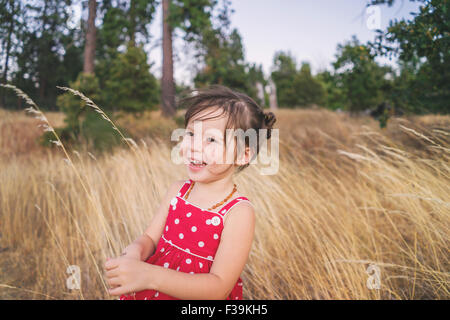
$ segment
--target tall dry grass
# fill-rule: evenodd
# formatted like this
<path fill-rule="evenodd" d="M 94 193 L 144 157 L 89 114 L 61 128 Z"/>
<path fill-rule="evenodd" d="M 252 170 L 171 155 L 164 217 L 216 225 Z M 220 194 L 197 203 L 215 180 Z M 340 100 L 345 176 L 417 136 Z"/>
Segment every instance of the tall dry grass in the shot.
<path fill-rule="evenodd" d="M 391 119 L 386 130 L 380 130 L 375 121 L 364 117 L 353 117 L 324 110 L 278 110 L 276 128 L 280 129 L 280 166 L 277 175 L 261 176 L 257 166 L 251 166 L 234 178 L 240 192 L 248 197 L 256 207 L 257 219 L 256 232 L 252 250 L 243 274 L 245 299 L 449 299 L 449 264 L 448 245 L 450 204 L 449 149 L 450 119 L 444 116 L 401 118 Z M 171 144 L 169 135 L 157 139 L 146 136 L 136 137 L 137 147 L 125 145 L 111 154 L 97 155 L 87 150 L 68 150 L 71 164 L 63 160 L 66 156 L 57 148 L 35 152 L 21 152 L 13 158 L 9 156 L 18 150 L 5 142 L 17 134 L 25 144 L 40 131 L 22 133 L 34 129 L 36 122 L 15 132 L 4 128 L 25 117 L 21 114 L 0 111 L 0 143 L 3 147 L 0 159 L 0 299 L 108 299 L 102 267 L 106 257 L 117 255 L 121 249 L 140 235 L 149 222 L 167 188 L 173 180 L 186 178 L 185 168 L 170 161 Z M 66 285 L 68 265 L 79 265 L 81 272 L 81 290 L 69 290 Z M 369 289 L 368 284 L 375 274 L 367 272 L 370 264 L 379 270 L 380 289 Z M 176 127 L 169 120 L 165 127 Z"/>

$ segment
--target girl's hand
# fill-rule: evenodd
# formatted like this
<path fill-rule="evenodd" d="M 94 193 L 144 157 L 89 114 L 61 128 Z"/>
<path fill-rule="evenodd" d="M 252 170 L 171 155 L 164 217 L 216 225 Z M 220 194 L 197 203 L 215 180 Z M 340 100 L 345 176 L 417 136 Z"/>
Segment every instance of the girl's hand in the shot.
<path fill-rule="evenodd" d="M 141 247 L 137 246 L 137 245 L 133 243 L 124 249 L 121 255 L 121 256 L 125 256 L 131 258 L 137 259 L 138 260 L 142 260 L 141 257 Z"/>
<path fill-rule="evenodd" d="M 142 261 L 141 258 L 140 252 L 132 251 L 129 250 L 122 253 L 120 257 L 124 257 L 137 260 Z"/>
<path fill-rule="evenodd" d="M 149 289 L 148 287 L 151 270 L 151 267 L 148 263 L 125 256 L 112 259 L 108 259 L 105 266 L 107 282 L 112 288 L 108 290 L 111 295 L 120 295 Z"/>

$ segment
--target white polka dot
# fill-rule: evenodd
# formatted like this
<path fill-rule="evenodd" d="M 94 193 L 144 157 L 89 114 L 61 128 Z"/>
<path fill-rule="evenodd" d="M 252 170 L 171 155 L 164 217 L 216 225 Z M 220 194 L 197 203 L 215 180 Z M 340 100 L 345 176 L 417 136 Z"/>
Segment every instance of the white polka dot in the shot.
<path fill-rule="evenodd" d="M 188 217 L 189 217 L 193 214 L 190 212 L 185 215 Z"/>
<path fill-rule="evenodd" d="M 216 241 L 219 237 L 218 234 L 214 234 L 213 236 L 215 240 L 216 238 Z"/>
<path fill-rule="evenodd" d="M 183 239 L 184 237 L 183 233 L 180 233 L 179 236 L 180 239 Z"/>
<path fill-rule="evenodd" d="M 208 256 L 207 259 L 212 260 L 213 260 L 213 257 L 212 256 Z"/>
<path fill-rule="evenodd" d="M 156 292 L 154 296 L 157 297 L 159 296 L 159 292 Z"/>
<path fill-rule="evenodd" d="M 167 262 L 165 263 L 164 264 L 164 268 L 168 268 L 169 267 L 169 263 Z"/>
<path fill-rule="evenodd" d="M 196 232 L 197 231 L 197 227 L 195 226 L 194 225 L 191 229 L 192 232 Z"/>
<path fill-rule="evenodd" d="M 169 228 L 168 227 L 167 225 L 165 229 L 166 231 L 167 232 Z"/>
<path fill-rule="evenodd" d="M 186 263 L 189 264 L 192 262 L 191 259 L 187 258 L 189 259 L 186 259 Z"/>
<path fill-rule="evenodd" d="M 174 220 L 175 225 L 176 224 L 179 224 L 179 219 L 178 218 Z"/>
<path fill-rule="evenodd" d="M 194 274 L 195 273 L 191 271 L 190 274 Z"/>
<path fill-rule="evenodd" d="M 176 271 L 179 271 L 180 269 L 180 267 L 177 267 Z"/>
<path fill-rule="evenodd" d="M 170 204 L 171 202 L 172 208 L 172 210 L 175 210 L 176 208 L 177 201 L 178 201 L 176 197 L 174 197 L 173 199 L 172 197 Z"/>
<path fill-rule="evenodd" d="M 220 218 L 218 216 L 214 216 L 211 220 L 211 222 L 214 226 L 218 226 L 220 223 Z"/>
<path fill-rule="evenodd" d="M 160 252 L 164 252 L 165 249 L 163 248 L 161 248 Z"/>
<path fill-rule="evenodd" d="M 210 225 L 211 223 L 211 219 L 207 219 L 206 222 L 207 225 Z"/>
<path fill-rule="evenodd" d="M 189 253 L 190 253 L 190 252 L 189 248 L 186 248 L 185 251 Z"/>
<path fill-rule="evenodd" d="M 199 241 L 198 244 L 199 247 L 204 247 L 204 242 L 203 241 Z"/>
<path fill-rule="evenodd" d="M 181 192 L 178 192 L 177 196 L 181 196 Z"/>
<path fill-rule="evenodd" d="M 203 263 L 201 262 L 199 262 L 199 267 L 202 268 L 203 268 Z"/>
<path fill-rule="evenodd" d="M 225 209 L 221 211 L 221 213 L 225 213 L 226 211 L 226 209 Z"/>

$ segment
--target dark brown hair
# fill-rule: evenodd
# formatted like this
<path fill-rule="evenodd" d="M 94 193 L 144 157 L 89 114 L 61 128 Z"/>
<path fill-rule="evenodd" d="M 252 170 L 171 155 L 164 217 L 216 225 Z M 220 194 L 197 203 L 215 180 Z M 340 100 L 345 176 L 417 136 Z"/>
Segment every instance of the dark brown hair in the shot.
<path fill-rule="evenodd" d="M 184 125 L 186 127 L 191 119 L 200 112 L 209 108 L 219 108 L 223 112 L 214 117 L 202 118 L 202 120 L 210 119 L 220 117 L 224 114 L 229 116 L 227 122 L 225 129 L 242 129 L 244 132 L 251 128 L 259 132 L 259 129 L 267 129 L 267 139 L 270 139 L 273 125 L 276 121 L 276 115 L 272 112 L 264 112 L 262 108 L 251 98 L 246 94 L 232 90 L 222 85 L 212 85 L 208 87 L 200 89 L 194 89 L 187 92 L 187 96 L 180 100 L 179 106 L 186 109 Z M 250 162 L 256 157 L 259 152 L 260 147 L 259 134 L 257 136 L 256 151 L 247 165 L 239 166 L 237 172 L 239 172 L 248 167 Z M 249 147 L 249 142 L 245 138 L 245 147 Z M 224 133 L 224 142 L 225 140 L 225 131 Z"/>

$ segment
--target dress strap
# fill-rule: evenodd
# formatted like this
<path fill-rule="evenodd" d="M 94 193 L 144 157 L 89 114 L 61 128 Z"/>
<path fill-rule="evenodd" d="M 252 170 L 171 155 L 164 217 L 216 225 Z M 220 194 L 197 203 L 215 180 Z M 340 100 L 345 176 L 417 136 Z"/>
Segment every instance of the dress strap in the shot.
<path fill-rule="evenodd" d="M 186 180 L 182 187 L 180 189 L 177 195 L 178 197 L 179 195 L 182 199 L 186 193 L 191 185 L 192 181 L 192 180 L 188 179 L 190 180 Z"/>
<path fill-rule="evenodd" d="M 253 206 L 253 205 L 249 200 L 249 199 L 243 196 L 241 196 L 234 199 L 229 202 L 224 206 L 220 209 L 218 213 L 224 217 L 233 207 L 239 203 L 244 201 L 247 202 Z"/>

